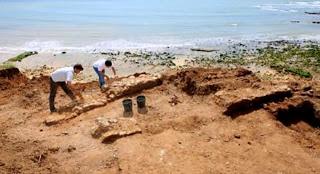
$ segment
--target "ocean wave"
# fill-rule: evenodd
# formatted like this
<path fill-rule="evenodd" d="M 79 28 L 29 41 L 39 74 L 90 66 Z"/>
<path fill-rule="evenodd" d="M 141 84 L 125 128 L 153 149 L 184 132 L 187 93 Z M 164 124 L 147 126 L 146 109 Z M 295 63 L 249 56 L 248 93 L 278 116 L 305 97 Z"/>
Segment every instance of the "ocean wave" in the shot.
<path fill-rule="evenodd" d="M 297 12 L 301 9 L 309 9 L 316 10 L 320 9 L 320 1 L 300 1 L 296 2 L 291 2 L 284 4 L 275 4 L 277 3 L 269 4 L 264 4 L 253 6 L 260 9 L 264 11 L 268 11 L 283 12 L 289 12 L 293 13 Z"/>
<path fill-rule="evenodd" d="M 117 40 L 113 40 L 100 42 L 95 43 L 76 46 L 67 46 L 63 42 L 55 41 L 33 41 L 27 42 L 21 46 L 13 47 L 0 47 L 0 53 L 14 53 L 24 51 L 34 51 L 48 53 L 58 53 L 63 51 L 74 52 L 87 52 L 91 53 L 98 52 L 111 51 L 118 50 L 116 51 L 130 50 L 139 49 L 154 50 L 164 48 L 185 47 L 191 44 L 187 42 L 181 43 L 170 42 L 164 43 L 158 43 L 138 42 L 134 42 L 122 39 Z"/>
<path fill-rule="evenodd" d="M 263 5 L 259 5 L 255 6 L 255 7 L 260 9 L 264 11 L 268 11 L 281 12 L 287 12 L 291 13 L 289 12 L 294 13 L 299 11 L 292 9 L 281 9 L 281 5 L 280 7 L 279 4 L 265 4 Z"/>
<path fill-rule="evenodd" d="M 239 43 L 243 43 L 264 42 L 280 40 L 291 40 L 304 41 L 302 40 L 320 41 L 320 35 L 308 35 L 286 36 L 262 35 L 249 35 L 251 36 L 228 37 L 218 37 L 195 39 L 190 40 L 170 41 L 166 41 L 166 43 L 135 42 L 133 42 L 126 40 L 117 40 L 100 42 L 92 44 L 86 44 L 78 46 L 73 46 L 67 45 L 62 42 L 56 41 L 33 41 L 27 42 L 21 46 L 13 47 L 0 47 L 0 53 L 5 54 L 19 53 L 25 51 L 37 51 L 41 53 L 61 53 L 62 51 L 86 53 L 95 53 L 113 51 L 141 50 L 152 51 L 158 51 L 166 49 L 170 49 L 173 50 L 186 48 L 206 46 L 225 46 L 234 44 Z"/>
<path fill-rule="evenodd" d="M 320 1 L 311 1 L 307 2 L 305 1 L 302 1 L 298 2 L 292 2 L 289 4 L 294 5 L 298 7 L 311 8 L 320 8 Z"/>

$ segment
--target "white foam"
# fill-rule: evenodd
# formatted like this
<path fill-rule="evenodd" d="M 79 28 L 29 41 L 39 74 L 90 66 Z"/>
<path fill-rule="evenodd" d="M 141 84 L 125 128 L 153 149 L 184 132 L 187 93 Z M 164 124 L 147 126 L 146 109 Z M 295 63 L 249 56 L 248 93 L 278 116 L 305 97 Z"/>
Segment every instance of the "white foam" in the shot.
<path fill-rule="evenodd" d="M 315 10 L 316 9 L 320 9 L 320 1 L 299 1 L 297 2 L 291 2 L 284 4 L 265 4 L 254 6 L 255 7 L 265 11 L 286 12 L 294 13 L 298 12 L 299 9 L 311 9 Z"/>
<path fill-rule="evenodd" d="M 180 47 L 185 46 L 188 44 L 186 43 L 179 43 L 167 44 L 171 42 L 165 43 L 161 43 L 135 42 L 130 41 L 122 39 L 117 40 L 100 42 L 90 45 L 82 47 L 81 49 L 85 51 L 100 51 L 119 50 L 138 49 L 153 49 L 169 47 Z"/>
<path fill-rule="evenodd" d="M 320 1 L 311 1 L 307 2 L 305 1 L 301 1 L 299 2 L 292 2 L 289 4 L 295 5 L 299 7 L 310 8 L 320 8 Z"/>
<path fill-rule="evenodd" d="M 216 46 L 218 47 L 231 45 L 237 43 L 246 43 L 266 41 L 285 40 L 305 40 L 320 41 L 320 35 L 307 35 L 307 34 L 291 36 L 276 36 L 271 34 L 269 35 L 252 35 L 233 37 L 217 37 L 183 40 L 166 40 L 161 43 L 141 42 L 133 42 L 126 40 L 121 39 L 119 40 L 113 40 L 95 43 L 93 44 L 86 44 L 78 46 L 64 44 L 63 42 L 55 41 L 33 41 L 27 42 L 21 46 L 13 47 L 0 47 L 0 53 L 7 54 L 20 53 L 24 51 L 36 51 L 44 53 L 60 53 L 63 51 L 85 53 L 94 53 L 112 51 L 140 50 L 154 51 L 161 50 L 169 48 L 173 50 L 195 47 L 196 46 Z"/>

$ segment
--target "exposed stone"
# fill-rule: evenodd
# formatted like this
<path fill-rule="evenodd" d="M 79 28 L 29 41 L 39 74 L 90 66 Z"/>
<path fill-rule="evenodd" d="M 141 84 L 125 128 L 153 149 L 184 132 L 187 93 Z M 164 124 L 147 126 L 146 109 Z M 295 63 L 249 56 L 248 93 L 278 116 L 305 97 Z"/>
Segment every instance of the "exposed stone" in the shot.
<path fill-rule="evenodd" d="M 191 48 L 191 51 L 195 51 L 204 52 L 210 52 L 219 51 L 219 50 L 211 48 Z"/>
<path fill-rule="evenodd" d="M 105 103 L 97 101 L 98 102 L 83 105 L 83 110 L 84 112 L 90 110 L 100 107 L 105 106 Z"/>
<path fill-rule="evenodd" d="M 115 140 L 120 138 L 122 137 L 129 136 L 135 134 L 140 133 L 142 132 L 140 128 L 136 127 L 134 128 L 129 130 L 123 131 L 112 131 L 105 133 L 102 137 L 102 142 L 107 143 L 109 143 L 115 141 Z"/>
<path fill-rule="evenodd" d="M 104 101 L 97 101 L 93 103 L 85 104 L 81 106 L 78 106 L 74 107 L 72 111 L 77 114 L 78 114 L 78 115 L 88 111 L 92 110 L 96 108 L 105 106 L 107 102 L 106 100 Z"/>
<path fill-rule="evenodd" d="M 96 125 L 92 128 L 91 135 L 95 138 L 99 138 L 105 143 L 111 143 L 117 139 L 123 137 L 131 135 L 138 133 L 142 133 L 140 128 L 137 124 L 137 121 L 133 118 L 110 118 L 100 117 L 96 119 Z"/>
<path fill-rule="evenodd" d="M 66 116 L 65 115 L 55 114 L 53 115 L 52 115 L 46 119 L 44 123 L 46 124 L 44 125 L 50 126 L 55 125 L 66 119 Z"/>
<path fill-rule="evenodd" d="M 67 149 L 68 152 L 72 152 L 76 150 L 76 147 L 75 147 L 71 145 L 69 145 Z"/>
<path fill-rule="evenodd" d="M 305 12 L 305 14 L 314 15 L 320 15 L 320 12 Z"/>
<path fill-rule="evenodd" d="M 243 88 L 237 90 L 231 91 L 225 91 L 225 90 L 217 92 L 215 95 L 216 101 L 217 104 L 225 107 L 226 108 L 224 112 L 224 114 L 228 115 L 233 116 L 239 115 L 243 113 L 252 111 L 263 107 L 264 104 L 283 100 L 287 97 L 292 97 L 292 90 L 285 85 L 283 86 L 273 86 L 268 89 Z"/>
<path fill-rule="evenodd" d="M 242 138 L 241 137 L 241 135 L 237 133 L 233 135 L 235 136 L 234 137 L 238 139 Z"/>
<path fill-rule="evenodd" d="M 93 127 L 91 133 L 92 137 L 97 138 L 98 138 L 102 135 L 101 134 L 107 131 L 111 128 L 110 119 L 108 118 L 102 117 L 100 117 L 96 119 L 96 126 Z"/>
<path fill-rule="evenodd" d="M 170 98 L 169 103 L 172 105 L 170 106 L 174 106 L 178 104 L 178 103 L 182 103 L 176 95 L 174 95 Z"/>
<path fill-rule="evenodd" d="M 153 88 L 153 87 L 161 85 L 162 83 L 161 77 L 159 77 L 159 75 L 154 76 L 149 74 L 143 73 L 139 73 L 141 74 L 135 74 L 128 77 L 119 78 L 118 80 L 113 82 L 110 86 L 110 90 L 106 91 L 107 100 L 110 102 L 127 95 L 133 94 L 141 91 L 147 89 Z"/>
<path fill-rule="evenodd" d="M 48 150 L 49 152 L 54 153 L 58 152 L 60 149 L 60 147 L 56 146 L 54 147 L 50 147 Z"/>

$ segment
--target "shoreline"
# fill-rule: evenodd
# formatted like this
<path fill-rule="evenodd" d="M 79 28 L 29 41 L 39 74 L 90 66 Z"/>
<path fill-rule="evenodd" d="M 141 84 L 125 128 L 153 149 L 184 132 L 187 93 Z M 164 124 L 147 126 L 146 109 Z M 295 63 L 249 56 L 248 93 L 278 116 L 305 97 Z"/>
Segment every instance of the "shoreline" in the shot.
<path fill-rule="evenodd" d="M 79 78 L 86 81 L 95 79 L 95 75 L 92 69 L 93 62 L 99 59 L 108 59 L 112 60 L 120 76 L 124 76 L 138 72 L 159 73 L 169 69 L 178 69 L 190 67 L 245 67 L 255 72 L 272 71 L 274 70 L 281 73 L 292 74 L 309 78 L 319 79 L 320 69 L 320 58 L 317 56 L 320 51 L 320 42 L 309 40 L 280 40 L 271 42 L 265 41 L 257 41 L 245 43 L 237 43 L 221 45 L 214 47 L 190 47 L 175 49 L 168 47 L 164 49 L 156 51 L 152 51 L 144 49 L 127 50 L 123 51 L 116 50 L 103 52 L 96 51 L 96 52 L 87 53 L 68 51 L 64 51 L 57 53 L 40 52 L 30 56 L 19 62 L 14 63 L 16 67 L 31 74 L 42 73 L 48 73 L 56 68 L 66 66 L 71 66 L 76 63 L 80 63 L 84 66 L 85 70 Z M 1 58 L 5 60 L 13 57 Z"/>

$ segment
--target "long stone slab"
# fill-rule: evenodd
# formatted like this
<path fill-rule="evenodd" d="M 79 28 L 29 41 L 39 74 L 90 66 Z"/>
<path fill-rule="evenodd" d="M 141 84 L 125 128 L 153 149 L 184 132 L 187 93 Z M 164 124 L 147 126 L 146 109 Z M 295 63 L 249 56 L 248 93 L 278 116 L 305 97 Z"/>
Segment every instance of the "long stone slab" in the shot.
<path fill-rule="evenodd" d="M 106 91 L 107 100 L 110 102 L 125 96 L 139 92 L 143 90 L 152 88 L 158 86 L 162 84 L 162 80 L 160 75 L 152 75 L 144 73 L 138 73 L 140 74 L 135 74 L 131 76 L 124 78 L 122 78 L 116 81 L 112 82 L 110 86 L 108 91 Z"/>
<path fill-rule="evenodd" d="M 118 139 L 123 137 L 128 136 L 142 132 L 141 128 L 138 125 L 137 121 L 133 118 L 114 118 L 100 117 L 96 119 L 96 123 L 94 127 L 92 128 L 91 133 L 92 137 L 95 138 L 99 139 L 104 143 L 111 143 Z"/>

